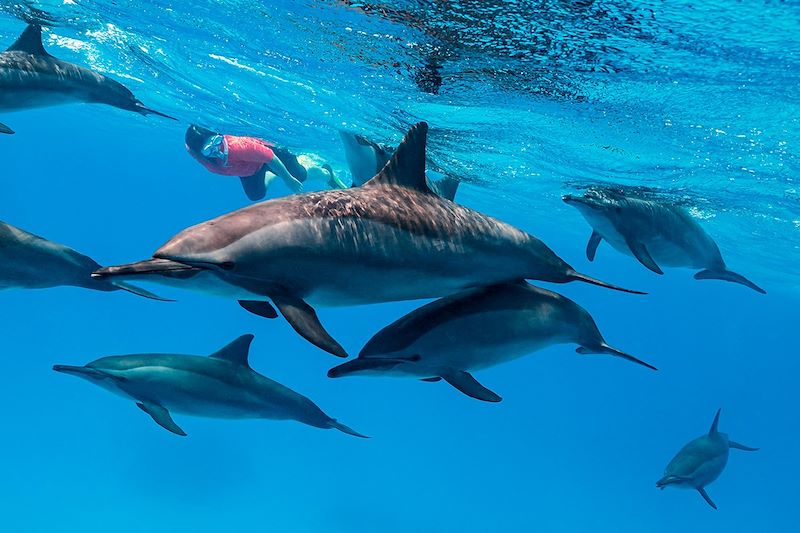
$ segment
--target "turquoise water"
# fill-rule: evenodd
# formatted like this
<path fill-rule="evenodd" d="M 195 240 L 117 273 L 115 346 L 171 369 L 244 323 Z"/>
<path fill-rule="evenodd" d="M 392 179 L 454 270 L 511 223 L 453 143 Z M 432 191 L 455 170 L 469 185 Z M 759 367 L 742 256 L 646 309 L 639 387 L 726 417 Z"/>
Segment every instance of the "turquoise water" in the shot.
<path fill-rule="evenodd" d="M 86 253 L 108 266 L 143 259 L 180 229 L 246 205 L 237 180 L 209 174 L 184 152 L 183 131 L 190 121 L 237 134 L 254 134 L 318 156 L 346 175 L 338 128 L 360 132 L 377 141 L 396 144 L 410 124 L 425 119 L 431 126 L 429 152 L 433 165 L 463 181 L 457 201 L 535 234 L 581 272 L 651 293 L 640 297 L 577 284 L 550 286 L 589 309 L 609 343 L 660 367 L 658 374 L 609 357 L 580 357 L 566 344 L 475 375 L 504 398 L 500 405 L 474 401 L 442 383 L 372 378 L 327 379 L 326 370 L 340 361 L 305 342 L 282 320 L 268 321 L 243 312 L 235 302 L 172 289 L 157 289 L 176 303 L 71 288 L 2 291 L 3 372 L 0 381 L 4 418 L 0 529 L 13 532 L 112 531 L 448 532 L 453 531 L 794 531 L 800 519 L 796 504 L 798 374 L 796 338 L 800 248 L 800 196 L 797 190 L 800 125 L 800 6 L 790 2 L 394 2 L 384 5 L 349 2 L 94 2 L 36 2 L 55 23 L 43 39 L 52 55 L 92 68 L 126 84 L 147 105 L 181 119 L 177 123 L 100 106 L 78 105 L 0 114 L 18 134 L 0 139 L 2 220 Z M 310 397 L 329 414 L 373 438 L 364 440 L 291 422 L 215 420 L 174 415 L 189 437 L 179 438 L 158 427 L 131 403 L 49 368 L 54 364 L 82 364 L 104 355 L 143 352 L 207 354 L 248 331 L 256 335 L 250 361 L 256 370 Z M 559 197 L 584 185 L 606 182 L 651 188 L 686 205 L 718 242 L 728 264 L 768 290 L 766 297 L 731 283 L 692 280 L 690 270 L 669 269 L 662 278 L 603 244 L 593 264 L 583 254 L 590 227 Z M 722 408 L 720 427 L 738 441 L 762 449 L 754 454 L 732 450 L 726 472 L 707 489 L 720 510 L 711 510 L 694 491 L 655 489 L 664 467 L 685 442 L 706 432 L 718 407 Z M 420 305 L 419 301 L 359 307 L 317 309 L 325 326 L 354 354 L 377 330 Z M 32 7 L 7 3 L 0 18 L 0 44 L 14 41 Z M 432 56 L 441 64 L 438 94 L 423 93 L 413 79 Z"/>

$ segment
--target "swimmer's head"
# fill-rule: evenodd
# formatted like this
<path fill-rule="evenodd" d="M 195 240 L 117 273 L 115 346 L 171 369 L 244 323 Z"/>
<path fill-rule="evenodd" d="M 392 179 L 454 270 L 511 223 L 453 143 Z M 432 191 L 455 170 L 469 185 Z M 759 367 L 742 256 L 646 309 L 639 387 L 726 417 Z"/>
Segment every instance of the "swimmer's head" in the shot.
<path fill-rule="evenodd" d="M 185 137 L 185 143 L 188 150 L 194 154 L 200 155 L 203 148 L 208 141 L 213 136 L 218 135 L 216 132 L 193 124 L 186 130 Z"/>

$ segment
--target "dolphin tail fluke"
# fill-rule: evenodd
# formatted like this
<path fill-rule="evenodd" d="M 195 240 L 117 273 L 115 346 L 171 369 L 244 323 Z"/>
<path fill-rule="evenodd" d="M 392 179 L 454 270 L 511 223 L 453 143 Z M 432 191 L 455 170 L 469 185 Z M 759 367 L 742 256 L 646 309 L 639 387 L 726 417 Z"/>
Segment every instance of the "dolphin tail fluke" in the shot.
<path fill-rule="evenodd" d="M 760 449 L 746 446 L 731 440 L 729 440 L 729 447 L 735 449 L 743 450 L 744 451 L 757 451 Z"/>
<path fill-rule="evenodd" d="M 575 271 L 567 272 L 567 281 L 580 281 L 610 289 L 623 292 L 642 295 L 647 294 L 646 292 L 638 291 L 617 286 L 588 276 Z"/>
<path fill-rule="evenodd" d="M 632 362 L 646 367 L 653 370 L 658 370 L 658 368 L 631 355 L 616 349 L 604 343 L 603 342 L 600 346 L 594 349 L 582 346 L 575 351 L 580 354 L 606 354 L 616 356 Z"/>
<path fill-rule="evenodd" d="M 345 425 L 340 423 L 335 419 L 331 419 L 329 422 L 329 427 L 340 431 L 349 435 L 357 437 L 366 439 L 371 437 L 362 434 Z"/>
<path fill-rule="evenodd" d="M 13 134 L 16 132 L 6 125 L 2 123 L 0 123 L 0 133 L 5 134 Z"/>
<path fill-rule="evenodd" d="M 716 510 L 717 508 L 716 504 L 712 501 L 710 497 L 703 487 L 698 487 L 697 490 L 698 492 L 711 507 Z"/>
<path fill-rule="evenodd" d="M 766 294 L 766 291 L 754 283 L 743 276 L 729 270 L 702 270 L 694 275 L 694 278 L 699 280 L 710 279 L 724 280 L 727 281 L 740 284 L 750 288 L 753 290 L 762 294 Z"/>

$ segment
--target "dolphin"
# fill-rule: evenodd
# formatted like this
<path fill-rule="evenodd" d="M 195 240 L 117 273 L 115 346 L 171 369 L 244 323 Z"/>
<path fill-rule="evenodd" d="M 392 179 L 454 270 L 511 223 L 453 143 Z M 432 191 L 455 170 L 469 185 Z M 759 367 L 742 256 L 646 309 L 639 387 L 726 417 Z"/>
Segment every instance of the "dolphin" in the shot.
<path fill-rule="evenodd" d="M 368 341 L 357 358 L 331 369 L 327 375 L 334 378 L 352 375 L 376 375 L 417 378 L 427 382 L 444 380 L 463 393 L 476 399 L 493 402 L 501 401 L 500 396 L 480 384 L 469 372 L 501 364 L 555 344 L 574 343 L 579 345 L 577 352 L 581 354 L 607 354 L 620 357 L 655 370 L 653 366 L 608 345 L 588 312 L 569 298 L 522 281 L 472 289 L 434 301 L 406 315 L 383 329 Z"/>
<path fill-rule="evenodd" d="M 45 239 L 4 222 L 0 221 L 0 289 L 17 288 L 39 289 L 60 286 L 73 286 L 102 291 L 123 290 L 152 299 L 162 299 L 154 294 L 129 284 L 123 280 L 107 279 L 92 279 L 92 273 L 101 267 L 96 261 L 68 247 Z"/>
<path fill-rule="evenodd" d="M 345 155 L 352 178 L 352 186 L 362 186 L 383 169 L 392 156 L 394 149 L 376 143 L 359 134 L 339 130 L 340 136 L 345 149 Z M 426 176 L 427 185 L 433 192 L 449 200 L 454 201 L 460 181 L 447 176 L 434 180 Z"/>
<path fill-rule="evenodd" d="M 413 126 L 385 168 L 363 187 L 298 194 L 258 203 L 186 229 L 158 249 L 153 257 L 212 271 L 229 283 L 272 301 L 294 329 L 307 340 L 334 355 L 346 357 L 348 353 L 324 330 L 311 304 L 332 306 L 355 305 L 446 296 L 470 288 L 529 278 L 559 283 L 578 280 L 622 291 L 632 292 L 578 273 L 538 239 L 514 227 L 454 203 L 433 193 L 425 181 L 425 150 L 427 123 Z M 115 269 L 102 269 L 94 274 L 99 277 L 113 277 Z M 124 267 L 116 270 L 131 275 Z"/>
<path fill-rule="evenodd" d="M 727 434 L 718 431 L 718 425 L 721 408 L 716 414 L 708 434 L 699 437 L 691 441 L 682 448 L 666 467 L 663 477 L 656 482 L 656 487 L 662 489 L 671 485 L 681 488 L 691 488 L 696 490 L 713 509 L 718 508 L 706 492 L 705 487 L 717 479 L 725 468 L 731 448 L 747 451 L 755 451 L 759 449 L 742 445 L 730 439 Z"/>
<path fill-rule="evenodd" d="M 372 141 L 361 135 L 342 130 L 338 132 L 345 151 L 345 156 L 353 181 L 353 186 L 359 186 L 363 185 L 382 170 L 392 156 L 393 150 Z"/>
<path fill-rule="evenodd" d="M 664 274 L 659 265 L 703 269 L 694 275 L 695 279 L 718 279 L 741 284 L 765 295 L 764 290 L 743 276 L 728 270 L 716 243 L 688 213 L 679 207 L 655 201 L 629 197 L 610 190 L 591 189 L 583 196 L 564 195 L 563 201 L 569 205 L 576 207 L 593 229 L 586 251 L 587 258 L 593 262 L 598 247 L 603 239 L 620 252 L 633 256 L 646 267 L 657 274 Z"/>
<path fill-rule="evenodd" d="M 174 118 L 144 106 L 125 86 L 105 76 L 80 66 L 57 59 L 46 52 L 42 43 L 41 28 L 38 24 L 29 24 L 16 41 L 4 52 L 0 53 L 0 110 L 16 110 L 50 106 L 71 103 L 100 103 L 145 115 L 152 114 L 175 120 Z M 0 122 L 0 133 L 13 134 L 13 130 Z"/>
<path fill-rule="evenodd" d="M 171 412 L 209 418 L 295 420 L 308 425 L 324 429 L 335 429 L 357 437 L 365 437 L 327 415 L 308 398 L 254 371 L 248 363 L 249 349 L 254 336 L 250 334 L 241 336 L 208 357 L 189 355 L 165 354 L 144 354 L 103 357 L 84 366 L 55 365 L 52 370 L 80 377 L 117 395 L 132 400 L 158 424 L 169 431 L 182 436 L 187 435 L 172 419 Z"/>

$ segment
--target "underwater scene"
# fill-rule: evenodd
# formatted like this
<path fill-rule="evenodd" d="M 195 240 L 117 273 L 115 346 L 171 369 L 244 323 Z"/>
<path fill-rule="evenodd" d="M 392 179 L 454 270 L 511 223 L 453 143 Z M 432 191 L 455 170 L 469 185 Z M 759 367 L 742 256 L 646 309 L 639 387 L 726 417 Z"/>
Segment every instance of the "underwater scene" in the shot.
<path fill-rule="evenodd" d="M 800 318 L 800 3 L 788 1 L 416 0 L 0 1 L 0 330 L 3 344 L 0 532 L 332 532 L 789 532 L 798 530 L 798 330 Z"/>

